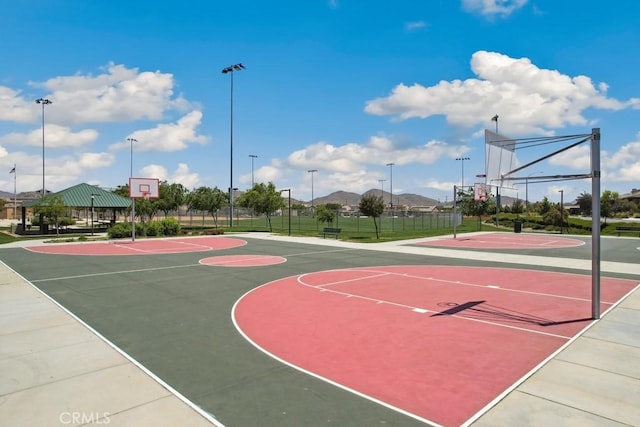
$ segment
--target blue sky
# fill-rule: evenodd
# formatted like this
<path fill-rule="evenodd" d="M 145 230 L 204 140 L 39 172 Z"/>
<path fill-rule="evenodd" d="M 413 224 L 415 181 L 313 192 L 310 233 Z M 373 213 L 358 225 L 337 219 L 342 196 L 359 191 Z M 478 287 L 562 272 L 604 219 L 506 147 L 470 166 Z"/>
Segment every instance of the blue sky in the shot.
<path fill-rule="evenodd" d="M 22 3 L 2 0 L 0 19 L 0 167 L 0 190 L 14 192 L 14 175 L 9 173 L 15 164 L 17 192 L 42 188 L 42 107 L 33 101 L 41 97 L 53 101 L 45 107 L 45 187 L 54 192 L 82 182 L 109 188 L 127 183 L 132 162 L 134 175 L 182 183 L 190 190 L 203 185 L 227 190 L 230 182 L 230 137 L 231 75 L 220 72 L 226 67 L 241 62 L 247 69 L 233 73 L 233 186 L 248 189 L 253 181 L 274 183 L 277 188 L 291 188 L 291 197 L 307 201 L 340 190 L 361 193 L 373 188 L 395 193 L 412 193 L 450 201 L 454 185 L 472 185 L 485 170 L 484 129 L 496 130 L 492 117 L 498 113 L 499 133 L 517 138 L 590 133 L 596 127 L 602 130 L 602 188 L 625 194 L 640 186 L 640 88 L 637 83 L 640 39 L 640 1 L 626 0 L 612 6 L 593 0 L 427 0 L 191 1 L 131 1 L 37 0 Z M 588 142 L 523 171 L 519 176 L 586 173 L 590 170 Z M 529 199 L 559 201 L 561 189 L 567 201 L 592 188 L 589 180 L 528 184 Z M 527 163 L 543 153 L 518 153 L 519 163 Z M 524 198 L 522 184 L 510 194 Z"/>

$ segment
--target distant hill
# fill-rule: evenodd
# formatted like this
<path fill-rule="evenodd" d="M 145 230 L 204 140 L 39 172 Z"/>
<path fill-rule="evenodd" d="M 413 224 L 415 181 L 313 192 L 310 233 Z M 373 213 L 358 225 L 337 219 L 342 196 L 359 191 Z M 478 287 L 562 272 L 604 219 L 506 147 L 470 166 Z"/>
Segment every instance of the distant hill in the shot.
<path fill-rule="evenodd" d="M 315 197 L 313 201 L 314 206 L 330 203 L 333 203 L 342 205 L 357 206 L 359 203 L 362 196 L 370 194 L 382 195 L 385 203 L 389 203 L 391 194 L 388 192 L 383 192 L 378 189 L 370 189 L 361 195 L 356 193 L 341 191 L 334 192 L 326 196 L 320 197 Z M 438 200 L 418 195 L 416 194 L 407 193 L 403 194 L 393 194 L 393 205 L 396 206 L 400 205 L 401 206 L 405 205 L 410 207 L 417 206 L 431 206 L 439 204 Z M 311 201 L 308 202 L 310 206 Z"/>
<path fill-rule="evenodd" d="M 0 191 L 0 198 L 6 199 L 7 198 L 13 199 L 14 195 L 15 194 L 3 191 Z"/>

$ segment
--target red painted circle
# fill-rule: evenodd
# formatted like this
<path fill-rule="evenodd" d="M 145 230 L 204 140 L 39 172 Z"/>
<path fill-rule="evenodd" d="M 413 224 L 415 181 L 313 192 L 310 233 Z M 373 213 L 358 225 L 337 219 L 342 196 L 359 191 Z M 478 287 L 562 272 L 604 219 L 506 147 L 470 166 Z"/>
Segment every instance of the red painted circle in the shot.
<path fill-rule="evenodd" d="M 256 255 L 229 255 L 225 256 L 218 256 L 206 258 L 199 261 L 200 264 L 213 266 L 232 267 L 241 267 L 262 266 L 279 264 L 286 262 L 286 258 L 278 256 Z"/>
<path fill-rule="evenodd" d="M 547 234 L 541 235 L 512 233 L 485 233 L 474 235 L 458 235 L 455 239 L 451 237 L 441 238 L 436 238 L 417 243 L 418 245 L 427 246 L 456 248 L 499 249 L 539 249 L 564 248 L 582 246 L 586 242 L 576 239 Z"/>
<path fill-rule="evenodd" d="M 237 302 L 233 310 L 233 319 L 239 331 L 259 349 L 288 365 L 427 422 L 448 426 L 461 425 L 571 339 L 591 322 L 591 276 L 520 269 L 448 266 L 383 266 L 318 272 L 277 280 L 250 291 Z M 637 285 L 637 281 L 602 278 L 602 306 L 603 312 Z"/>
<path fill-rule="evenodd" d="M 241 239 L 217 236 L 172 238 L 160 239 L 144 239 L 133 241 L 108 241 L 66 244 L 55 244 L 26 247 L 25 249 L 35 252 L 51 254 L 70 255 L 139 255 L 185 253 L 227 249 L 245 245 L 248 243 Z"/>

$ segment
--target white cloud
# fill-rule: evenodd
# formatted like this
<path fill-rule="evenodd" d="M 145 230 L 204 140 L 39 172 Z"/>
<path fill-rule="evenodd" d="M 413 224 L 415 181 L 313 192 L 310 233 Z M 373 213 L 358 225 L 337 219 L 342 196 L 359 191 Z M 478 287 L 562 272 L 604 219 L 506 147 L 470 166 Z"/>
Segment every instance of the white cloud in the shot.
<path fill-rule="evenodd" d="M 601 165 L 603 185 L 615 182 L 625 182 L 636 183 L 640 174 L 640 142 L 635 141 L 621 146 L 615 153 L 610 154 L 606 151 L 601 151 Z M 585 143 L 554 156 L 549 159 L 549 164 L 567 169 L 566 173 L 571 174 L 576 172 L 589 173 L 591 166 L 591 153 L 589 143 Z"/>
<path fill-rule="evenodd" d="M 74 133 L 70 128 L 53 124 L 45 125 L 45 149 L 56 148 L 80 148 L 96 141 L 99 135 L 97 131 L 92 129 L 85 129 Z M 0 143 L 9 145 L 32 146 L 42 146 L 42 129 L 40 128 L 25 134 L 21 133 L 10 133 L 0 137 Z"/>
<path fill-rule="evenodd" d="M 505 17 L 527 4 L 528 0 L 462 0 L 462 6 L 465 11 L 476 13 L 489 17 L 499 15 Z"/>
<path fill-rule="evenodd" d="M 0 121 L 6 121 L 22 123 L 26 123 L 33 122 L 39 115 L 41 111 L 41 107 L 37 108 L 34 100 L 28 101 L 20 97 L 20 92 L 17 91 L 5 86 L 0 86 Z"/>
<path fill-rule="evenodd" d="M 96 76 L 77 74 L 73 76 L 63 76 L 50 79 L 43 83 L 31 83 L 32 86 L 46 88 L 49 92 L 45 97 L 53 102 L 46 109 L 46 115 L 52 122 L 65 125 L 73 125 L 102 122 L 129 122 L 143 119 L 154 120 L 161 120 L 165 111 L 171 109 L 185 110 L 189 104 L 181 97 L 174 98 L 174 82 L 173 75 L 168 73 L 145 71 L 141 72 L 136 68 L 129 68 L 111 63 L 106 68 L 103 73 Z"/>
<path fill-rule="evenodd" d="M 472 55 L 471 69 L 479 78 L 463 80 L 443 81 L 434 86 L 426 87 L 416 83 L 410 86 L 401 83 L 395 87 L 389 96 L 370 100 L 364 109 L 368 114 L 394 116 L 397 121 L 412 118 L 425 118 L 435 115 L 444 115 L 450 124 L 466 128 L 482 124 L 490 128 L 490 119 L 495 112 L 500 115 L 501 129 L 512 135 L 535 134 L 550 135 L 556 129 L 571 125 L 588 125 L 590 121 L 582 114 L 589 108 L 616 110 L 638 106 L 638 99 L 620 101 L 606 96 L 607 85 L 602 83 L 596 86 L 587 76 L 570 77 L 555 70 L 540 69 L 527 58 L 514 59 L 496 52 L 478 51 Z"/>
<path fill-rule="evenodd" d="M 140 174 L 145 177 L 154 178 L 171 183 L 177 183 L 182 185 L 189 190 L 192 190 L 202 185 L 201 180 L 198 174 L 190 172 L 188 165 L 184 163 L 179 163 L 175 171 L 171 173 L 163 166 L 155 164 L 148 165 L 140 169 Z"/>
<path fill-rule="evenodd" d="M 135 139 L 133 150 L 139 152 L 148 152 L 153 151 L 170 152 L 182 150 L 188 148 L 188 144 L 193 143 L 203 144 L 207 142 L 208 138 L 197 134 L 195 129 L 200 125 L 202 117 L 202 112 L 198 111 L 193 111 L 180 118 L 176 123 L 168 124 L 159 124 L 154 128 L 137 131 L 129 136 Z M 130 149 L 130 143 L 124 137 L 124 141 L 111 145 L 109 149 Z"/>
<path fill-rule="evenodd" d="M 392 139 L 381 135 L 371 137 L 367 144 L 348 143 L 342 146 L 335 146 L 322 141 L 292 153 L 287 159 L 289 166 L 296 168 L 320 168 L 337 172 L 349 173 L 367 164 L 382 165 L 392 162 L 399 165 L 412 163 L 431 164 L 443 157 L 454 157 L 465 153 L 468 147 L 460 146 L 452 146 L 440 141 L 430 141 L 421 146 L 404 148 L 399 148 L 395 146 Z"/>

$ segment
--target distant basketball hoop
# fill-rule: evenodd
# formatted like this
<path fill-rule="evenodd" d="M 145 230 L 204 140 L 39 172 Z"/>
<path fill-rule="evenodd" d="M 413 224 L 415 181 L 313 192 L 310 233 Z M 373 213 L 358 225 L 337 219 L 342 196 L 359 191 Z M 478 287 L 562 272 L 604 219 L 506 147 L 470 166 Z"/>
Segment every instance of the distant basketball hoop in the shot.
<path fill-rule="evenodd" d="M 474 186 L 474 200 L 477 201 L 486 201 L 488 197 L 488 185 L 484 183 L 475 183 Z"/>
<path fill-rule="evenodd" d="M 129 197 L 133 199 L 159 199 L 159 179 L 155 178 L 129 178 Z"/>

